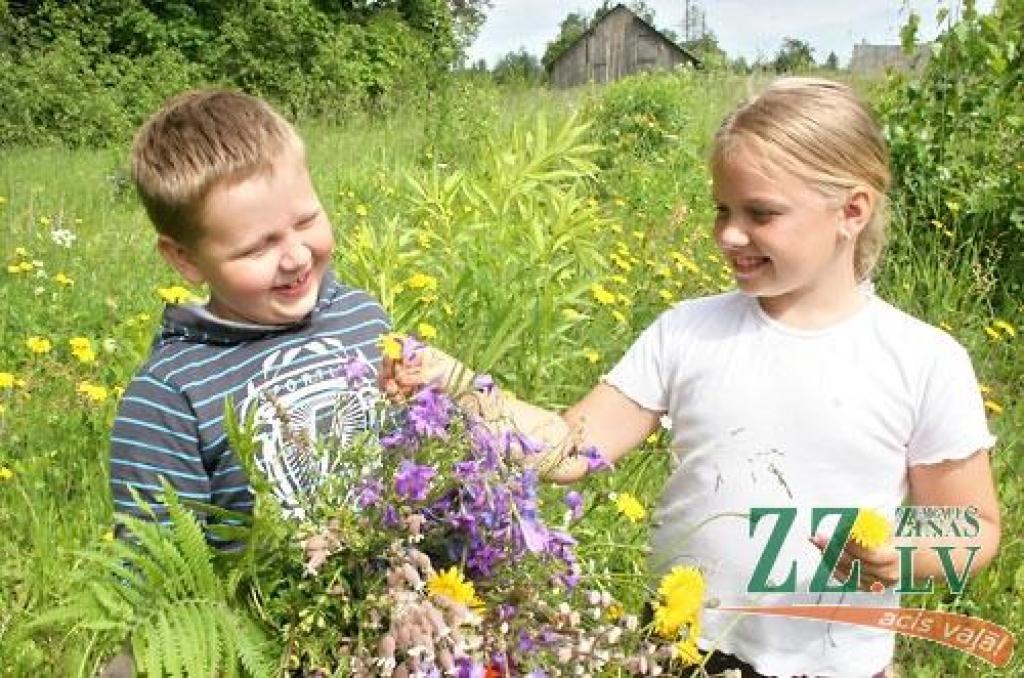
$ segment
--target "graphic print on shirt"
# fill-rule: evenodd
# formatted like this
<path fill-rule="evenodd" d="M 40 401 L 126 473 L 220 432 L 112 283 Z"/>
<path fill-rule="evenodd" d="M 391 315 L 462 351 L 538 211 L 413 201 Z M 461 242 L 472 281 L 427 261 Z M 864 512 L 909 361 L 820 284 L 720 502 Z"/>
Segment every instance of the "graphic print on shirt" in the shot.
<path fill-rule="evenodd" d="M 275 495 L 285 512 L 297 517 L 302 513 L 298 498 L 309 491 L 337 468 L 337 452 L 352 442 L 359 433 L 377 426 L 379 393 L 374 378 L 352 377 L 346 369 L 355 359 L 369 365 L 368 358 L 360 351 L 349 349 L 336 339 L 322 338 L 307 342 L 299 347 L 275 351 L 264 360 L 261 373 L 248 384 L 246 397 L 235 407 L 240 421 L 245 422 L 252 412 L 257 449 L 257 465 L 269 481 Z M 313 444 L 320 441 L 329 443 L 325 450 Z"/>

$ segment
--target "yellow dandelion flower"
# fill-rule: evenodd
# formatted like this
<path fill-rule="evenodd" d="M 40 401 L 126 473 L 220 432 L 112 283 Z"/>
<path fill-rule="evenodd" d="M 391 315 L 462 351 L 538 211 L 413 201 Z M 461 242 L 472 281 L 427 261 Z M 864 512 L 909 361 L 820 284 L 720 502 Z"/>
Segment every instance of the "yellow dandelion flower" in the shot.
<path fill-rule="evenodd" d="M 46 354 L 52 349 L 52 345 L 49 339 L 37 336 L 31 336 L 26 341 L 26 345 L 31 352 L 35 354 Z"/>
<path fill-rule="evenodd" d="M 182 304 L 192 300 L 194 296 L 191 291 L 181 286 L 174 285 L 170 287 L 158 288 L 157 293 L 166 303 L 175 304 Z"/>
<path fill-rule="evenodd" d="M 990 399 L 984 400 L 984 405 L 985 409 L 989 411 L 995 415 L 999 415 L 1003 413 L 1003 407 L 995 401 Z"/>
<path fill-rule="evenodd" d="M 34 269 L 34 262 L 30 261 L 23 261 L 18 264 L 18 271 L 27 273 L 28 272 L 32 272 Z"/>
<path fill-rule="evenodd" d="M 368 216 L 368 207 L 364 204 L 360 203 L 355 206 L 354 211 L 358 216 L 363 217 Z"/>
<path fill-rule="evenodd" d="M 632 236 L 636 239 L 641 241 L 645 238 L 646 234 L 642 231 L 638 230 L 633 230 L 632 232 Z"/>
<path fill-rule="evenodd" d="M 438 286 L 438 280 L 433 276 L 420 272 L 416 272 L 405 281 L 405 283 L 408 287 L 414 289 L 423 289 L 431 291 L 437 290 Z"/>
<path fill-rule="evenodd" d="M 112 529 L 108 529 L 102 534 L 101 539 L 104 542 L 109 543 L 114 541 L 115 537 L 114 531 Z"/>
<path fill-rule="evenodd" d="M 626 306 L 632 306 L 633 303 L 631 299 L 622 293 L 618 293 L 616 296 L 619 303 L 620 303 Z"/>
<path fill-rule="evenodd" d="M 939 327 L 947 332 L 951 333 L 953 331 L 953 327 L 949 324 L 948 323 L 943 321 L 939 323 Z"/>
<path fill-rule="evenodd" d="M 649 434 L 645 440 L 646 444 L 655 444 L 658 439 L 658 432 Z"/>
<path fill-rule="evenodd" d="M 615 303 L 615 295 L 610 292 L 600 284 L 596 283 L 591 285 L 591 291 L 596 301 L 603 305 L 611 305 Z"/>
<path fill-rule="evenodd" d="M 7 267 L 7 272 L 12 274 L 16 274 L 22 272 L 19 266 L 15 264 L 9 264 Z"/>
<path fill-rule="evenodd" d="M 0 481 L 5 481 L 9 480 L 13 478 L 14 474 L 12 470 L 5 466 L 0 466 Z"/>
<path fill-rule="evenodd" d="M 77 388 L 77 392 L 85 396 L 90 401 L 94 403 L 100 403 L 104 401 L 108 398 L 108 389 L 104 386 L 92 384 L 88 382 L 81 382 Z"/>
<path fill-rule="evenodd" d="M 658 291 L 658 295 L 667 303 L 671 303 L 674 298 L 673 294 L 669 291 L 663 288 Z"/>
<path fill-rule="evenodd" d="M 8 372 L 0 372 L 0 389 L 13 389 L 15 385 L 15 378 L 13 374 Z"/>
<path fill-rule="evenodd" d="M 1011 337 L 1016 337 L 1016 329 L 1011 324 L 1004 320 L 997 319 L 992 322 L 993 327 L 1003 331 Z"/>
<path fill-rule="evenodd" d="M 396 333 L 389 333 L 381 336 L 380 341 L 380 346 L 384 355 L 388 358 L 396 361 L 401 359 L 402 353 L 402 345 L 403 335 Z"/>
<path fill-rule="evenodd" d="M 600 360 L 600 355 L 597 351 L 592 348 L 585 348 L 582 352 L 583 357 L 589 361 L 590 363 L 595 364 Z"/>
<path fill-rule="evenodd" d="M 1002 337 L 999 332 L 992 327 L 987 326 L 983 328 L 985 332 L 993 341 L 1001 341 Z"/>
<path fill-rule="evenodd" d="M 624 610 L 621 604 L 614 600 L 610 605 L 607 606 L 605 614 L 610 621 L 615 621 L 621 618 L 624 614 Z"/>
<path fill-rule="evenodd" d="M 71 286 L 74 284 L 74 280 L 62 272 L 58 272 L 53 279 L 57 284 L 64 286 Z"/>
<path fill-rule="evenodd" d="M 676 638 L 683 626 L 690 626 L 688 637 L 696 637 L 699 626 L 699 615 L 705 592 L 705 583 L 703 575 L 696 567 L 679 565 L 675 567 L 662 578 L 658 591 L 660 600 L 655 609 L 655 628 L 663 638 Z"/>
<path fill-rule="evenodd" d="M 430 576 L 427 581 L 426 585 L 429 595 L 433 597 L 444 597 L 451 601 L 462 604 L 472 609 L 479 611 L 483 606 L 483 601 L 477 596 L 473 583 L 465 580 L 463 573 L 454 566 L 447 570 L 443 570 Z"/>
<path fill-rule="evenodd" d="M 618 493 L 614 500 L 616 507 L 621 514 L 631 521 L 635 523 L 645 518 L 647 514 L 646 510 L 640 502 L 632 495 L 628 493 Z"/>
<path fill-rule="evenodd" d="M 892 531 L 892 527 L 888 519 L 878 512 L 872 509 L 860 508 L 857 513 L 850 537 L 856 543 L 865 548 L 872 549 L 880 547 L 888 541 Z"/>
<path fill-rule="evenodd" d="M 420 322 L 417 327 L 417 332 L 420 337 L 425 340 L 428 340 L 436 338 L 438 333 L 435 327 L 425 322 Z"/>
<path fill-rule="evenodd" d="M 69 344 L 71 348 L 72 355 L 81 362 L 87 364 L 95 362 L 96 355 L 91 342 L 88 338 L 82 337 L 76 337 L 69 340 Z"/>

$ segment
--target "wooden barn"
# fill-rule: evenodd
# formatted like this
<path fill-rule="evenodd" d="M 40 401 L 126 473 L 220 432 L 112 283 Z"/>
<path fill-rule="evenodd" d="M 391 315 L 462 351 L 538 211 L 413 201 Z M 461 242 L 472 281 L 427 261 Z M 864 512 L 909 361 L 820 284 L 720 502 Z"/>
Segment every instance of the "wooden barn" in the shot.
<path fill-rule="evenodd" d="M 620 3 L 586 31 L 551 64 L 549 70 L 550 81 L 555 87 L 566 88 L 589 83 L 606 83 L 637 72 L 672 69 L 680 65 L 701 66 L 698 59 L 677 45 L 625 6 Z"/>

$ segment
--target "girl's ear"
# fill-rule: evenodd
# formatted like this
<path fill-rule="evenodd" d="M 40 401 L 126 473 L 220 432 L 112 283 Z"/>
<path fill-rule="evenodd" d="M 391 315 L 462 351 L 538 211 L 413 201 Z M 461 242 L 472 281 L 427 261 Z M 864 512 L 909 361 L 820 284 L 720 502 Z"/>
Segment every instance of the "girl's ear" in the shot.
<path fill-rule="evenodd" d="M 855 237 L 863 230 L 869 222 L 874 212 L 876 205 L 874 193 L 864 186 L 855 186 L 849 193 L 845 202 L 842 207 L 842 216 L 841 229 Z"/>
<path fill-rule="evenodd" d="M 196 285 L 204 282 L 205 278 L 201 271 L 195 262 L 192 250 L 168 236 L 160 234 L 158 238 L 156 247 L 161 256 L 183 277 L 191 283 Z"/>

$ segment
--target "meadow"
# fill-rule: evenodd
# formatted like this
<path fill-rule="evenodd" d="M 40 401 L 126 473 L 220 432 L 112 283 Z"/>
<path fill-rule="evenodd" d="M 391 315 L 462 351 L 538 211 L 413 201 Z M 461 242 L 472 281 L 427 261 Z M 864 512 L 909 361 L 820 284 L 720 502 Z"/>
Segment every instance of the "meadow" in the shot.
<path fill-rule="evenodd" d="M 414 333 L 459 355 L 518 394 L 548 406 L 564 407 L 588 389 L 657 314 L 684 298 L 732 289 L 731 277 L 709 239 L 713 213 L 704 158 L 707 141 L 722 114 L 760 81 L 746 76 L 686 74 L 564 94 L 541 90 L 501 90 L 483 82 L 459 81 L 417 110 L 302 127 L 315 183 L 336 231 L 335 265 L 341 279 L 370 290 L 390 311 L 398 329 Z M 112 538 L 106 443 L 119 395 L 147 350 L 164 304 L 191 292 L 154 253 L 154 235 L 125 178 L 125 146 L 98 150 L 4 149 L 0 157 L 0 508 L 0 670 L 8 675 L 65 675 L 62 630 L 15 636 L 21 625 L 68 596 L 69 574 L 82 565 L 81 551 Z M 1024 520 L 1019 449 L 1024 410 L 1018 391 L 1024 372 L 1019 332 L 1024 331 L 1024 307 L 999 288 L 999 270 L 979 243 L 955 233 L 946 223 L 910 223 L 901 217 L 901 195 L 895 194 L 892 246 L 875 280 L 880 296 L 953 334 L 972 354 L 993 430 L 1001 439 L 993 456 L 1003 510 L 1004 537 L 999 558 L 958 597 L 939 593 L 919 599 L 920 604 L 984 617 L 1014 630 L 1023 629 L 1024 549 L 1017 530 Z M 582 491 L 595 498 L 577 536 L 595 563 L 591 575 L 605 586 L 628 590 L 642 580 L 646 518 L 634 524 L 612 506 L 611 493 L 632 493 L 650 513 L 668 465 L 665 435 L 654 437 L 614 473 L 589 479 Z M 901 641 L 897 663 L 906 676 L 1019 675 L 1024 669 L 1020 656 L 1002 672 L 925 641 Z M 869 98 L 877 97 L 875 83 L 857 83 Z"/>

